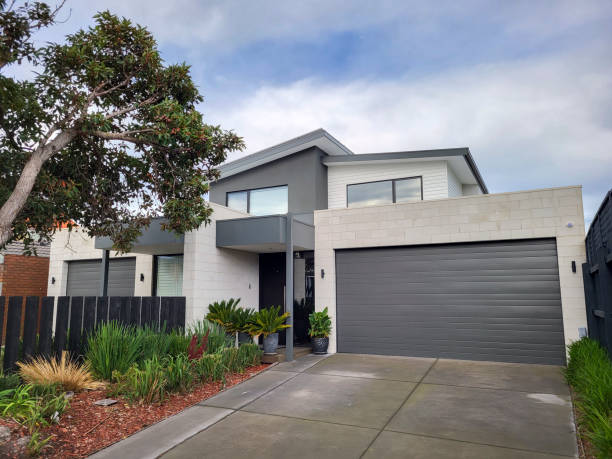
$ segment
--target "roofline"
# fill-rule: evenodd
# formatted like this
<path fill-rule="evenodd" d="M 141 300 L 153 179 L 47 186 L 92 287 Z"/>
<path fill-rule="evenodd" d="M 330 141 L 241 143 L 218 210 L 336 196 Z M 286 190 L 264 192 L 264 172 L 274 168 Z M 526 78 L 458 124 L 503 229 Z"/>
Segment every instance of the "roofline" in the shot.
<path fill-rule="evenodd" d="M 429 150 L 403 151 L 396 152 L 360 154 L 349 156 L 345 156 L 327 157 L 322 160 L 323 164 L 328 165 L 369 161 L 384 161 L 410 159 L 439 158 L 453 156 L 462 156 L 466 162 L 482 191 L 485 195 L 489 193 L 488 189 L 477 167 L 468 147 L 462 147 L 460 148 L 453 148 Z"/>
<path fill-rule="evenodd" d="M 317 145 L 307 145 L 321 139 L 330 142 L 336 151 L 336 155 L 354 155 L 353 152 L 323 129 L 321 128 L 315 130 L 267 148 L 230 162 L 225 163 L 218 168 L 221 174 L 221 179 L 237 174 L 300 151 L 301 145 L 306 149 Z M 334 154 L 325 150 L 319 146 L 324 152 Z"/>

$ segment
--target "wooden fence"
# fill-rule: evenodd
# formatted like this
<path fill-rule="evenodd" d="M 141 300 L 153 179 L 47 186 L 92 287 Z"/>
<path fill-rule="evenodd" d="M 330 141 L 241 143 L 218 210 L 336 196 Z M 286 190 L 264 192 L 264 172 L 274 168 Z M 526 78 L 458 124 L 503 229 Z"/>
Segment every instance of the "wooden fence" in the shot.
<path fill-rule="evenodd" d="M 608 354 L 612 359 L 612 190 L 610 190 L 601 205 L 587 233 L 586 242 L 587 262 L 582 266 L 589 333 L 590 337 L 597 340 L 608 350 Z"/>
<path fill-rule="evenodd" d="M 98 324 L 112 320 L 136 326 L 150 326 L 158 330 L 165 326 L 167 330 L 185 327 L 185 297 L 89 297 L 75 296 L 49 297 L 30 296 L 25 298 L 20 296 L 0 297 L 0 342 L 5 342 L 3 366 L 5 373 L 15 371 L 16 361 L 38 355 L 49 356 L 53 354 L 59 355 L 63 350 L 69 350 L 73 356 L 84 353 L 88 336 Z M 22 328 L 22 314 L 25 314 Z M 2 336 L 4 329 L 6 336 Z"/>

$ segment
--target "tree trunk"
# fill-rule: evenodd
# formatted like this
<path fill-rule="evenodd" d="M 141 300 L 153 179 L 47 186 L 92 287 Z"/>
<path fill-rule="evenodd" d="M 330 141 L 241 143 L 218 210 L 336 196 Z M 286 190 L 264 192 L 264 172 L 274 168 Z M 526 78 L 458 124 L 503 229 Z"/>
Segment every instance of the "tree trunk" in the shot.
<path fill-rule="evenodd" d="M 13 222 L 26 203 L 28 197 L 32 190 L 43 164 L 52 154 L 66 146 L 75 136 L 74 131 L 63 131 L 50 142 L 47 144 L 38 148 L 33 152 L 25 165 L 15 188 L 7 200 L 0 209 L 0 247 L 2 247 L 11 239 Z"/>

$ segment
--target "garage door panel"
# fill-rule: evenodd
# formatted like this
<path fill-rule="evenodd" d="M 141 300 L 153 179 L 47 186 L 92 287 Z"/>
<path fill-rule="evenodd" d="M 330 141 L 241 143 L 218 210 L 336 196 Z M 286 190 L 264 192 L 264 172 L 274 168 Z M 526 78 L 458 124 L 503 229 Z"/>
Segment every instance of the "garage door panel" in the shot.
<path fill-rule="evenodd" d="M 338 350 L 349 352 L 525 362 L 563 364 L 565 356 L 556 245 L 554 240 L 530 240 L 410 247 L 342 250 L 336 252 Z"/>

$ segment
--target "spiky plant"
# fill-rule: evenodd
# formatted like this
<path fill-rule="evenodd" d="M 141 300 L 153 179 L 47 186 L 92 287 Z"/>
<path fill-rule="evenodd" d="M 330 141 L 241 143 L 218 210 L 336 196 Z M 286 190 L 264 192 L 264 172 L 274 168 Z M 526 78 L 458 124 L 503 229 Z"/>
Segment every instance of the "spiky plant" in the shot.
<path fill-rule="evenodd" d="M 280 314 L 281 306 L 265 308 L 256 313 L 248 328 L 248 333 L 257 338 L 261 333 L 266 337 L 271 334 L 278 332 L 279 330 L 291 327 L 292 326 L 285 323 L 286 319 L 291 315 L 287 312 Z"/>
<path fill-rule="evenodd" d="M 66 391 L 79 391 L 87 389 L 98 389 L 104 387 L 104 383 L 95 380 L 90 371 L 87 363 L 82 365 L 70 359 L 67 352 L 63 352 L 60 360 L 54 357 L 49 359 L 42 357 L 38 357 L 28 362 L 18 362 L 19 374 L 24 381 L 30 384 L 47 385 L 54 384 L 59 386 Z"/>

